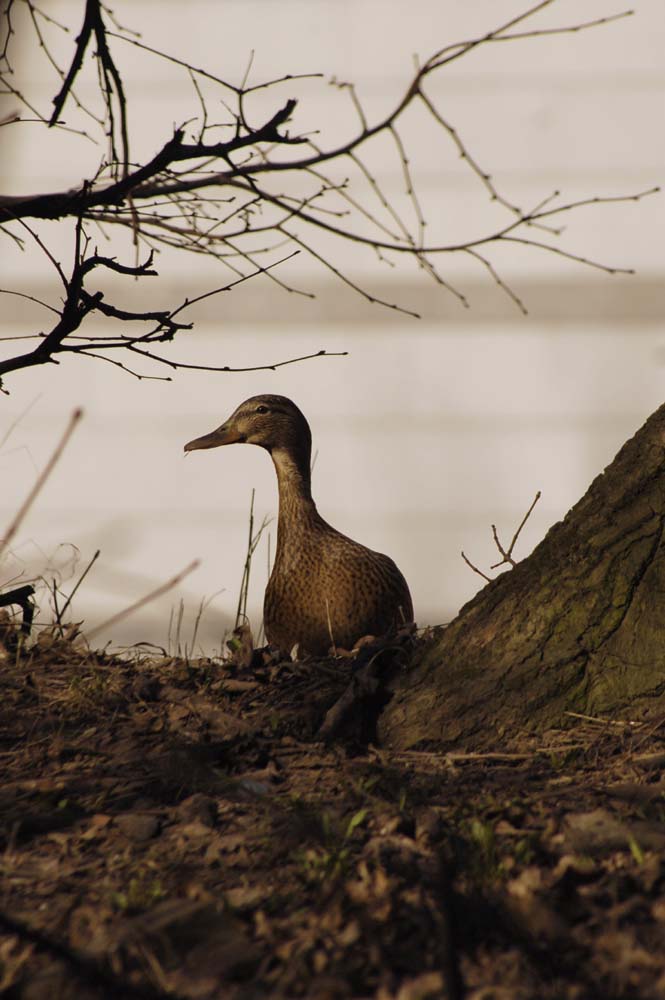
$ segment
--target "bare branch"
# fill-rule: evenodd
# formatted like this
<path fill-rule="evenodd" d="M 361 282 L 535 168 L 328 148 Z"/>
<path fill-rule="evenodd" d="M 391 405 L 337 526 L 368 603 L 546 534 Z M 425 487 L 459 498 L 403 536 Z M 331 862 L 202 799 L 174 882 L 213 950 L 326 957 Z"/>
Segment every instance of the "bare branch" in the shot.
<path fill-rule="evenodd" d="M 83 24 L 77 40 L 74 56 L 59 92 L 53 100 L 54 108 L 49 121 L 50 128 L 58 123 L 67 98 L 71 94 L 74 82 L 82 67 L 86 51 L 93 36 L 96 41 L 98 65 L 103 86 L 106 107 L 110 122 L 109 135 L 112 153 L 116 160 L 113 96 L 114 90 L 117 98 L 121 132 L 123 177 L 127 175 L 129 168 L 129 141 L 125 94 L 122 80 L 109 50 L 100 0 L 86 0 L 86 4 Z"/>
<path fill-rule="evenodd" d="M 41 49 L 45 54 L 49 62 L 65 85 L 66 76 L 53 55 L 39 23 L 40 16 L 48 24 L 53 24 L 66 31 L 66 27 L 60 24 L 42 11 L 30 0 L 25 0 L 28 8 L 35 33 Z M 89 116 L 99 125 L 103 125 L 103 119 L 92 113 L 78 98 L 72 87 L 73 77 L 69 88 L 69 92 L 78 109 Z M 48 125 L 62 125 L 58 114 L 55 113 Z"/>
<path fill-rule="evenodd" d="M 317 357 L 343 356 L 348 352 L 328 352 L 323 350 L 300 357 L 257 366 L 242 367 L 198 365 L 171 360 L 148 350 L 146 345 L 171 341 L 180 330 L 191 329 L 192 324 L 177 321 L 176 316 L 200 301 L 231 289 L 260 274 L 270 275 L 271 270 L 295 257 L 297 250 L 266 266 L 255 265 L 252 272 L 193 298 L 187 298 L 174 309 L 137 311 L 127 310 L 106 302 L 101 291 L 90 293 L 84 287 L 84 279 L 97 268 L 102 267 L 120 274 L 138 277 L 155 276 L 157 272 L 152 268 L 153 254 L 149 254 L 146 260 L 135 267 L 120 264 L 114 259 L 95 253 L 85 259 L 82 249 L 83 233 L 80 225 L 77 229 L 77 242 L 74 267 L 70 279 L 65 279 L 67 292 L 62 311 L 54 310 L 60 318 L 49 334 L 39 336 L 39 345 L 32 352 L 0 362 L 0 375 L 44 363 L 58 363 L 58 354 L 76 354 L 105 360 L 138 379 L 152 379 L 170 381 L 169 377 L 139 373 L 121 361 L 107 356 L 106 351 L 122 350 L 137 354 L 175 370 L 185 369 L 207 371 L 238 371 L 271 370 Z M 156 324 L 146 333 L 131 335 L 124 332 L 116 337 L 78 337 L 76 333 L 85 317 L 95 311 L 113 320 Z"/>
<path fill-rule="evenodd" d="M 513 558 L 513 551 L 520 535 L 527 521 L 541 496 L 541 491 L 537 491 L 534 499 L 515 532 L 507 550 L 503 548 L 497 533 L 496 525 L 492 524 L 491 528 L 494 541 L 497 548 L 502 557 L 500 561 L 490 567 L 493 570 L 507 563 L 513 569 L 517 564 Z M 491 582 L 492 578 L 474 565 L 462 550 L 461 555 L 466 564 L 476 573 L 485 579 L 486 581 Z"/>
<path fill-rule="evenodd" d="M 242 93 L 241 88 L 205 70 L 177 57 L 152 47 L 141 41 L 136 37 L 128 37 L 124 34 L 107 30 L 107 36 L 115 38 L 182 68 L 223 87 L 238 95 Z M 254 85 L 244 92 L 249 93 L 275 86 L 284 82 L 309 79 L 319 79 L 323 77 L 323 73 L 305 73 L 301 74 L 289 74 Z"/>
<path fill-rule="evenodd" d="M 139 348 L 134 343 L 127 346 L 130 351 L 166 365 L 174 369 L 218 372 L 243 373 L 258 371 L 274 371 L 282 367 L 321 357 L 340 357 L 348 355 L 349 351 L 329 352 L 325 350 L 320 350 L 314 353 L 269 364 L 244 367 L 218 366 L 199 365 L 180 362 L 175 362 Z"/>
<path fill-rule="evenodd" d="M 57 309 L 45 302 L 29 294 L 15 290 L 0 288 L 0 294 L 5 294 L 17 296 L 33 302 L 40 305 L 49 310 L 59 316 L 59 314 Z"/>
<path fill-rule="evenodd" d="M 355 291 L 372 304 L 379 304 L 417 319 L 421 318 L 419 314 L 395 303 L 392 303 L 372 295 L 352 280 L 321 254 L 314 250 L 312 246 L 305 243 L 299 236 L 280 225 L 279 230 L 287 235 L 294 242 L 325 266 L 329 270 Z"/>
<path fill-rule="evenodd" d="M 95 359 L 106 362 L 110 364 L 140 381 L 160 381 L 169 382 L 173 381 L 171 376 L 161 376 L 136 372 L 123 362 L 104 354 L 88 349 L 84 344 L 77 353 L 81 356 Z"/>
<path fill-rule="evenodd" d="M 248 135 L 240 135 L 229 141 L 212 144 L 200 143 L 185 144 L 183 129 L 176 130 L 173 136 L 148 163 L 107 186 L 92 187 L 87 181 L 79 190 L 26 197 L 20 196 L 0 196 L 0 223 L 28 217 L 48 219 L 61 218 L 68 216 L 85 217 L 94 207 L 119 205 L 131 194 L 133 198 L 145 199 L 193 190 L 219 183 L 217 174 L 213 182 L 209 176 L 205 182 L 198 174 L 188 182 L 161 182 L 152 187 L 147 182 L 156 177 L 176 162 L 210 157 L 227 159 L 237 150 L 262 142 L 298 143 L 305 140 L 281 135 L 278 130 L 290 117 L 296 105 L 295 100 L 290 100 L 262 126 Z M 230 166 L 229 178 L 243 169 Z"/>
<path fill-rule="evenodd" d="M 476 250 L 469 247 L 465 249 L 469 255 L 480 262 L 488 272 L 499 287 L 503 291 L 510 297 L 524 315 L 528 312 L 523 302 L 511 288 L 505 283 L 489 260 Z"/>
<path fill-rule="evenodd" d="M 479 575 L 488 582 L 490 583 L 492 578 L 487 575 L 481 570 L 472 563 L 471 562 L 463 551 L 461 551 L 461 556 L 465 562 L 472 570 L 474 572 Z"/>
<path fill-rule="evenodd" d="M 519 525 L 506 552 L 502 547 L 498 538 L 495 525 L 492 525 L 492 530 L 495 542 L 503 558 L 501 563 L 498 563 L 490 568 L 496 568 L 506 562 L 510 563 L 513 568 L 516 564 L 512 558 L 512 554 L 516 543 L 522 530 L 541 496 L 540 489 L 536 494 L 534 499 Z"/>
<path fill-rule="evenodd" d="M 191 301 L 174 308 L 134 312 L 85 287 L 98 268 L 137 278 L 155 274 L 139 254 L 167 247 L 202 254 L 227 268 L 233 280 L 201 297 L 216 294 L 261 273 L 287 291 L 311 296 L 272 271 L 285 244 L 303 250 L 367 301 L 417 318 L 417 312 L 378 296 L 321 247 L 320 237 L 332 237 L 339 244 L 352 243 L 392 267 L 404 255 L 467 307 L 465 296 L 448 282 L 443 265 L 444 255 L 462 254 L 474 259 L 523 314 L 525 304 L 498 272 L 491 250 L 510 244 L 520 245 L 613 274 L 633 272 L 595 260 L 557 241 L 561 233 L 551 220 L 586 207 L 640 199 L 658 190 L 571 200 L 550 194 L 529 211 L 512 202 L 466 144 L 458 128 L 428 91 L 427 84 L 454 62 L 489 44 L 568 35 L 612 23 L 629 15 L 630 11 L 559 27 L 539 28 L 535 17 L 558 0 L 541 0 L 489 31 L 440 47 L 416 67 L 398 101 L 377 120 L 372 120 L 352 83 L 332 79 L 346 108 L 347 94 L 354 114 L 344 141 L 329 149 L 291 124 L 298 107 L 296 98 L 284 99 L 279 87 L 322 74 L 285 75 L 250 84 L 253 55 L 236 83 L 150 46 L 116 22 L 102 0 L 85 0 L 85 12 L 67 72 L 62 71 L 50 47 L 49 27 L 68 30 L 26 0 L 36 40 L 62 80 L 47 124 L 62 127 L 61 116 L 69 101 L 103 125 L 111 149 L 93 179 L 83 179 L 70 190 L 0 198 L 0 228 L 20 244 L 16 224 L 28 232 L 56 268 L 66 292 L 62 309 L 38 303 L 58 313 L 58 321 L 31 352 L 0 362 L 0 374 L 57 360 L 65 352 L 101 357 L 136 377 L 147 377 L 107 354 L 130 349 L 161 365 L 184 367 L 153 352 L 151 345 L 172 340 L 179 331 L 192 327 L 176 319 Z M 448 243 L 425 239 L 428 212 L 420 197 L 407 136 L 407 115 L 422 104 L 433 129 L 446 138 L 465 169 L 480 181 L 479 191 L 508 215 L 475 238 Z M 132 164 L 125 88 L 111 49 L 122 43 L 168 62 L 191 81 L 200 114 L 177 127 L 150 159 Z M 77 249 L 71 275 L 67 274 L 27 219 L 75 219 Z M 128 229 L 136 252 L 133 268 L 112 257 L 89 252 L 83 224 Z M 404 193 L 390 199 L 371 170 L 376 147 L 385 138 L 393 143 L 403 175 Z M 93 59 L 97 65 L 102 116 L 78 103 L 74 89 L 79 74 Z M 5 45 L 0 57 L 0 79 L 6 92 L 27 103 L 12 75 L 8 57 L 13 0 L 5 8 Z M 118 335 L 87 338 L 77 332 L 90 312 L 131 328 Z M 251 119 L 248 97 L 260 90 L 275 94 L 274 108 L 257 126 Z M 225 121 L 214 120 L 208 109 L 222 106 Z M 134 333 L 140 323 L 153 324 L 147 332 Z M 202 365 L 203 370 L 233 370 Z M 45 120 L 33 107 L 34 119 Z"/>

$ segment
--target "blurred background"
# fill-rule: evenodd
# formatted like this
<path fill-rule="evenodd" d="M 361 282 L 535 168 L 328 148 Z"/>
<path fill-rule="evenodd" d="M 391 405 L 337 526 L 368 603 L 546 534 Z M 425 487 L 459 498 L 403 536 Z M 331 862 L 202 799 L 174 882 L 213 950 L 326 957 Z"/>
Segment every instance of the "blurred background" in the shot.
<path fill-rule="evenodd" d="M 262 276 L 194 307 L 195 332 L 182 335 L 170 352 L 179 361 L 248 367 L 319 351 L 348 351 L 347 357 L 321 358 L 272 371 L 237 374 L 179 372 L 170 383 L 136 380 L 104 363 L 81 358 L 9 376 L 0 403 L 0 534 L 5 529 L 50 454 L 75 404 L 83 406 L 85 417 L 3 563 L 2 585 L 37 575 L 58 579 L 67 593 L 97 548 L 102 553 L 73 602 L 73 616 L 91 629 L 199 557 L 202 565 L 181 586 L 97 638 L 117 646 L 143 641 L 191 650 L 195 622 L 204 601 L 194 652 L 218 653 L 235 614 L 246 549 L 251 492 L 256 521 L 276 516 L 276 486 L 269 458 L 259 449 L 241 446 L 183 456 L 183 443 L 218 426 L 246 396 L 270 391 L 293 397 L 311 422 L 316 456 L 312 488 L 320 511 L 335 527 L 394 558 L 410 582 L 419 625 L 447 622 L 484 582 L 461 561 L 461 549 L 483 571 L 498 560 L 490 525 L 506 544 L 535 496 L 543 492 L 515 550 L 522 559 L 579 497 L 662 399 L 665 376 L 665 198 L 656 194 L 646 200 L 587 208 L 562 218 L 561 247 L 613 267 L 636 268 L 635 276 L 614 275 L 534 249 L 504 246 L 492 259 L 529 311 L 526 317 L 470 258 L 449 257 L 441 265 L 446 278 L 465 294 L 469 309 L 407 261 L 394 268 L 346 247 L 324 246 L 329 258 L 374 294 L 421 313 L 420 321 L 368 302 L 303 253 L 285 265 L 285 280 L 316 295 L 315 299 L 286 293 Z M 638 0 L 634 16 L 587 32 L 483 47 L 433 78 L 428 90 L 505 196 L 530 208 L 559 188 L 566 200 L 635 193 L 662 183 L 665 164 L 665 9 L 659 0 Z M 240 83 L 253 50 L 252 80 L 321 71 L 323 80 L 290 81 L 271 99 L 299 98 L 292 129 L 319 129 L 319 144 L 330 148 L 356 131 L 352 102 L 329 79 L 353 80 L 370 121 L 385 115 L 406 89 L 415 63 L 447 43 L 484 33 L 527 5 L 503 0 L 320 1 L 212 0 L 118 2 L 114 14 L 149 44 Z M 415 115 L 407 130 L 413 176 L 431 229 L 454 240 L 484 232 L 499 216 L 476 178 L 424 117 Z M 64 189 L 95 171 L 101 151 L 82 137 L 27 124 L 1 130 L 0 191 L 15 194 Z M 175 66 L 118 44 L 115 49 L 128 93 L 135 157 L 153 155 L 179 123 L 200 113 L 190 82 Z M 228 275 L 202 256 L 161 255 L 158 278 L 123 285 L 123 300 L 135 308 L 163 308 L 222 284 Z M 48 260 L 31 250 L 22 254 L 3 240 L 0 283 L 57 303 L 60 289 Z M 47 110 L 60 82 L 27 32 L 14 49 L 27 63 L 37 105 Z M 27 335 L 49 327 L 40 307 L 0 295 L 0 337 Z M 256 549 L 248 610 L 256 634 L 275 536 L 274 521 Z M 386 147 L 371 164 L 378 179 L 395 200 L 405 198 L 400 159 Z M 538 20 L 539 27 L 576 23 L 580 4 L 560 0 Z M 51 224 L 43 228 L 60 259 L 71 257 L 71 228 Z M 49 3 L 48 14 L 75 26 L 82 20 L 81 2 Z M 584 19 L 618 13 L 618 3 L 588 0 Z M 1 344 L 3 357 L 16 352 L 21 342 Z M 66 64 L 72 36 L 59 44 Z M 42 591 L 42 618 L 48 617 L 48 599 Z"/>

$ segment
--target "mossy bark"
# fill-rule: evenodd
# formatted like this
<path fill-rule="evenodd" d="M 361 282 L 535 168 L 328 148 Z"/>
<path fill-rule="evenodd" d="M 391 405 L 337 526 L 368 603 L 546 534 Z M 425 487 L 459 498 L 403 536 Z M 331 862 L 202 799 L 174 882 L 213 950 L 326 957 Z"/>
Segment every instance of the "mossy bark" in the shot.
<path fill-rule="evenodd" d="M 401 678 L 394 696 L 380 719 L 379 736 L 386 745 L 401 748 L 420 746 L 488 747 L 507 732 L 560 725 L 565 710 L 607 715 L 634 713 L 665 694 L 665 547 L 662 542 L 665 511 L 665 409 L 663 405 L 625 446 L 561 523 L 554 525 L 530 557 L 483 588 L 460 612 L 435 645 Z"/>

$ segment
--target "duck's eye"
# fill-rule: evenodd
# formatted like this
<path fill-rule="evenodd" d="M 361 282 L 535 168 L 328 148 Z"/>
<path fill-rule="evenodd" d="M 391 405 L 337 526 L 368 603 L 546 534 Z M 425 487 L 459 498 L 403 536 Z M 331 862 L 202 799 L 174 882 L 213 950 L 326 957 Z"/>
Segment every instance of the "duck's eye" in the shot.
<path fill-rule="evenodd" d="M 263 405 L 258 405 L 255 411 L 255 412 L 259 414 L 265 414 L 269 412 L 269 410 L 267 406 Z"/>

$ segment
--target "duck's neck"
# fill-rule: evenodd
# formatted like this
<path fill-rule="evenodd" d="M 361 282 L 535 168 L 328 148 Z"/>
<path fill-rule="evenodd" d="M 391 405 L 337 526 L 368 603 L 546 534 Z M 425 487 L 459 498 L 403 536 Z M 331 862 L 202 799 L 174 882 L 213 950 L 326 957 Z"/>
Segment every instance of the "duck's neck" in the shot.
<path fill-rule="evenodd" d="M 310 458 L 308 448 L 298 452 L 294 449 L 274 449 L 271 453 L 277 476 L 279 496 L 278 538 L 278 548 L 284 545 L 287 535 L 292 536 L 309 523 L 316 514 L 316 507 L 311 494 Z"/>

